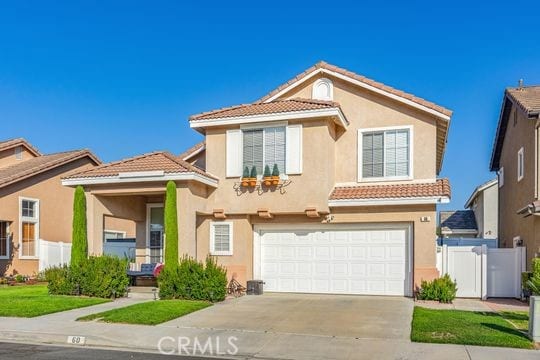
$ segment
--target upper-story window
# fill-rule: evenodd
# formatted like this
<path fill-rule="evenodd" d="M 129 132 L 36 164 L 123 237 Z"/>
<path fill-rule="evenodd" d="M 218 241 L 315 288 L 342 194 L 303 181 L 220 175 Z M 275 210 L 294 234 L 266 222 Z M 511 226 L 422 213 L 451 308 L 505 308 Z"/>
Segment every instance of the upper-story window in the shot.
<path fill-rule="evenodd" d="M 517 158 L 517 178 L 518 182 L 522 180 L 524 176 L 524 151 L 523 147 L 518 151 Z"/>
<path fill-rule="evenodd" d="M 37 250 L 39 235 L 39 200 L 24 198 L 20 198 L 20 252 L 19 256 L 23 258 L 28 257 L 32 258 L 37 256 Z"/>
<path fill-rule="evenodd" d="M 412 154 L 411 147 L 412 127 L 406 127 L 402 128 L 372 129 L 359 130 L 359 181 L 393 180 L 408 179 L 412 177 L 412 169 L 411 162 Z"/>
<path fill-rule="evenodd" d="M 273 169 L 274 164 L 277 164 L 279 171 L 284 174 L 285 168 L 286 140 L 286 129 L 283 125 L 279 127 L 270 127 L 259 129 L 255 129 L 243 130 L 243 168 L 247 167 L 250 171 L 253 166 L 256 167 L 258 175 L 262 175 L 266 165 Z"/>

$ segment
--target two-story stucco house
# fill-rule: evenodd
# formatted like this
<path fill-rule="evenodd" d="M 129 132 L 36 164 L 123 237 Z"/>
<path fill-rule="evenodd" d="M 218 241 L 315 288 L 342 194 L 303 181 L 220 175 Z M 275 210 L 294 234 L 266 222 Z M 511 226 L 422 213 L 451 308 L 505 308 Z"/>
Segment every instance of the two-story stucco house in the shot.
<path fill-rule="evenodd" d="M 36 275 L 40 269 L 40 262 L 48 264 L 47 254 L 42 251 L 47 243 L 71 243 L 71 223 L 73 204 L 73 189 L 62 186 L 61 178 L 72 173 L 90 169 L 101 163 L 89 150 L 77 150 L 51 154 L 42 154 L 33 146 L 23 139 L 0 141 L 0 276 L 20 274 L 25 275 Z"/>
<path fill-rule="evenodd" d="M 491 161 L 491 171 L 498 171 L 499 183 L 499 243 L 501 247 L 513 247 L 521 244 L 526 247 L 527 259 L 527 265 L 530 269 L 531 259 L 540 255 L 540 230 L 539 169 L 540 109 L 540 86 L 521 86 L 505 89 Z"/>
<path fill-rule="evenodd" d="M 163 257 L 163 205 L 166 181 L 173 180 L 177 183 L 180 252 L 201 259 L 212 254 L 241 282 L 251 279 L 263 279 L 266 291 L 395 295 L 412 295 L 414 286 L 422 280 L 438 277 L 436 266 L 436 205 L 450 200 L 450 188 L 448 180 L 437 178 L 442 166 L 451 111 L 433 103 L 321 61 L 253 103 L 214 110 L 191 116 L 190 127 L 204 135 L 204 141 L 180 156 L 164 152 L 156 152 L 105 165 L 67 177 L 62 182 L 67 186 L 83 185 L 87 193 L 90 252 L 99 253 L 103 250 L 103 218 L 112 217 L 134 220 L 137 225 L 137 263 L 159 262 Z M 279 185 L 266 186 L 259 180 L 266 165 L 277 166 L 280 172 Z M 255 187 L 242 186 L 241 178 L 246 167 L 256 168 L 259 178 Z"/>

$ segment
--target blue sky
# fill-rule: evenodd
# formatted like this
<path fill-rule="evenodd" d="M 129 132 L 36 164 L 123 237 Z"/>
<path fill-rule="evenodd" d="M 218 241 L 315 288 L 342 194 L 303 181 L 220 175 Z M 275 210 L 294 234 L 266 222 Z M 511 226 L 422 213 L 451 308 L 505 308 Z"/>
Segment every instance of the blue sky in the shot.
<path fill-rule="evenodd" d="M 461 208 L 476 185 L 493 177 L 488 168 L 494 134 L 504 87 L 515 86 L 521 77 L 528 84 L 540 84 L 540 50 L 539 3 L 531 1 L 447 2 L 420 1 L 368 3 L 251 1 L 207 2 L 154 1 L 104 2 L 72 2 L 0 1 L 0 138 L 25 137 L 45 153 L 88 147 L 106 162 L 145 152 L 164 149 L 178 153 L 199 141 L 201 136 L 189 129 L 187 119 L 190 114 L 254 100 L 318 61 L 324 60 L 443 105 L 454 111 L 442 176 L 450 178 L 453 186 L 453 202 L 444 208 Z"/>

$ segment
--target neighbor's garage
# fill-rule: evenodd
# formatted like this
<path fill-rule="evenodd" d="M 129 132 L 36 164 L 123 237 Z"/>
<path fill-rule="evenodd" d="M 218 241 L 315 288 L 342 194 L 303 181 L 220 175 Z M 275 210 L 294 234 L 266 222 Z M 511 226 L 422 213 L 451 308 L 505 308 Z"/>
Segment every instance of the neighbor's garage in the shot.
<path fill-rule="evenodd" d="M 336 224 L 325 226 L 301 226 L 274 228 L 256 228 L 254 252 L 255 266 L 255 275 L 265 281 L 264 290 L 272 292 L 289 292 L 380 295 L 401 295 L 409 296 L 412 292 L 412 282 L 410 258 L 411 231 L 408 225 L 343 225 Z"/>

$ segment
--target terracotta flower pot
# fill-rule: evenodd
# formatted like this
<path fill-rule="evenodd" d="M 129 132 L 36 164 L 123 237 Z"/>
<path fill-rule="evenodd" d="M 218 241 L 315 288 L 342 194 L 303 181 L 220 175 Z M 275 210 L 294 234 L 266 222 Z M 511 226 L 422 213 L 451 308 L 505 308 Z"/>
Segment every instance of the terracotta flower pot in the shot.
<path fill-rule="evenodd" d="M 245 187 L 249 186 L 249 178 L 242 178 L 241 180 L 241 184 L 244 188 Z"/>
<path fill-rule="evenodd" d="M 269 177 L 264 177 L 264 182 L 265 186 L 271 186 L 272 184 L 272 178 L 271 176 Z"/>
<path fill-rule="evenodd" d="M 279 184 L 280 178 L 279 176 L 272 176 L 272 185 L 277 185 Z"/>
<path fill-rule="evenodd" d="M 249 186 L 251 187 L 255 187 L 257 183 L 257 179 L 255 178 L 249 178 Z"/>

